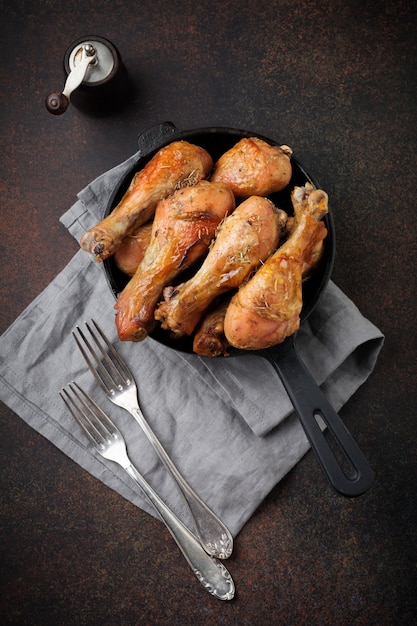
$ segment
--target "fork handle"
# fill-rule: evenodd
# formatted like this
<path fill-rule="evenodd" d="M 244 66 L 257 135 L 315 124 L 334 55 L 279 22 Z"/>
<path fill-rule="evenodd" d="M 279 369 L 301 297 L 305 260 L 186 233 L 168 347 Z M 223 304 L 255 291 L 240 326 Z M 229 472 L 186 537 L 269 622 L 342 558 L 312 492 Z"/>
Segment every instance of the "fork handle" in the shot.
<path fill-rule="evenodd" d="M 221 600 L 230 600 L 234 598 L 235 587 L 231 575 L 221 562 L 208 555 L 194 536 L 167 506 L 145 480 L 132 464 L 125 468 L 125 470 L 142 490 L 156 510 L 177 544 L 198 580 L 210 594 Z"/>
<path fill-rule="evenodd" d="M 233 548 L 233 538 L 229 530 L 224 524 L 215 514 L 200 498 L 189 485 L 176 467 L 171 459 L 168 455 L 143 415 L 139 407 L 133 407 L 130 411 L 132 415 L 145 433 L 156 452 L 176 483 L 187 505 L 195 524 L 198 537 L 205 549 L 211 556 L 215 556 L 222 559 L 226 559 L 231 555 Z"/>

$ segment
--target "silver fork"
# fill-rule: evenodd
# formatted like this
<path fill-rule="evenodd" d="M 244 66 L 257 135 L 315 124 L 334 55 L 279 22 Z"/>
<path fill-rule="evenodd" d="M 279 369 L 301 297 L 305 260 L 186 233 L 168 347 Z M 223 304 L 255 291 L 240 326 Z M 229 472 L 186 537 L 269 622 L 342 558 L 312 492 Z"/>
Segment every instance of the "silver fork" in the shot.
<path fill-rule="evenodd" d="M 234 597 L 235 587 L 231 575 L 221 562 L 208 555 L 199 542 L 194 536 L 167 506 L 141 475 L 132 463 L 128 455 L 125 441 L 121 432 L 105 413 L 77 383 L 74 382 L 60 392 L 61 397 L 72 415 L 82 428 L 95 449 L 101 456 L 118 464 L 127 472 L 144 493 L 156 510 L 177 544 L 198 580 L 210 594 L 221 600 L 230 600 Z"/>
<path fill-rule="evenodd" d="M 175 482 L 194 523 L 196 533 L 204 549 L 212 556 L 225 559 L 231 555 L 233 548 L 233 537 L 225 525 L 194 491 L 179 472 L 146 420 L 139 406 L 137 388 L 132 374 L 127 366 L 97 323 L 92 320 L 95 331 L 89 323 L 84 323 L 94 343 L 94 347 L 81 329 L 77 326 L 73 336 L 91 371 L 99 384 L 110 400 L 115 404 L 131 413 L 142 429 Z"/>

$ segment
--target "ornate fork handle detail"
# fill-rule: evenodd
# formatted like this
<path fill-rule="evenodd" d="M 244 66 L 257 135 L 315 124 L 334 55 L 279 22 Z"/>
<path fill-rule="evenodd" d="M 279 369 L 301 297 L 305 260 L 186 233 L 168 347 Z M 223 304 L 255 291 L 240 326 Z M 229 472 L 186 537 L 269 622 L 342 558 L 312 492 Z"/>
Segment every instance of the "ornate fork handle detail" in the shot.
<path fill-rule="evenodd" d="M 131 465 L 124 468 L 145 494 L 155 508 L 171 534 L 200 583 L 204 586 L 206 590 L 217 598 L 223 600 L 229 600 L 233 599 L 235 592 L 234 582 L 229 572 L 221 562 L 209 556 L 203 549 L 201 545 L 193 535 L 171 511 L 136 470 L 135 466 Z"/>

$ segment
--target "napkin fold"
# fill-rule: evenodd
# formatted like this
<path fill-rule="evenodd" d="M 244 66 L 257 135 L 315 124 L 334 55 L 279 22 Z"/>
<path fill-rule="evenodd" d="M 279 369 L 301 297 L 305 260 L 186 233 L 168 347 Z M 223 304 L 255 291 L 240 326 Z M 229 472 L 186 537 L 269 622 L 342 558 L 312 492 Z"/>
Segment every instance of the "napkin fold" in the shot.
<path fill-rule="evenodd" d="M 155 515 L 147 500 L 123 470 L 95 453 L 59 398 L 58 391 L 75 378 L 116 422 L 126 438 L 130 456 L 147 480 L 185 523 L 190 524 L 180 496 L 143 433 L 131 416 L 111 403 L 98 388 L 74 342 L 71 332 L 76 325 L 93 318 L 99 323 L 132 369 L 138 385 L 141 408 L 163 445 L 188 482 L 236 535 L 269 492 L 309 449 L 309 444 L 283 387 L 272 366 L 262 357 L 248 355 L 243 358 L 207 359 L 175 352 L 149 338 L 138 344 L 118 342 L 114 321 L 114 301 L 102 267 L 81 249 L 52 282 L 22 313 L 0 338 L 0 398 L 19 416 L 87 471 L 134 504 Z M 337 412 L 372 372 L 384 340 L 382 332 L 362 315 L 356 306 L 331 280 L 317 307 L 297 334 L 297 351 Z M 99 177 L 78 194 L 77 202 L 61 217 L 61 222 L 77 240 L 103 216 L 103 211 L 117 181 L 141 157 L 138 152 L 121 164 Z"/>

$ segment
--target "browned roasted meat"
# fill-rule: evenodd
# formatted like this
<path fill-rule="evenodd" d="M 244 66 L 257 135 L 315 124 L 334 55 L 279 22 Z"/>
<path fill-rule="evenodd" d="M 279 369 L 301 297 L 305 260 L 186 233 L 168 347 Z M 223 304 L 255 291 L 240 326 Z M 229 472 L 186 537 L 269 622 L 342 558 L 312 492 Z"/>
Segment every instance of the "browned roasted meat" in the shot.
<path fill-rule="evenodd" d="M 167 287 L 164 291 L 165 302 L 161 302 L 155 313 L 155 319 L 162 321 L 162 328 L 178 336 L 189 335 L 193 332 L 203 313 L 215 298 L 228 290 L 238 287 L 254 269 L 258 267 L 276 248 L 287 217 L 286 213 L 276 208 L 270 200 L 256 196 L 252 196 L 237 207 L 233 213 L 225 219 L 218 231 L 215 241 L 201 267 L 191 279 L 177 287 Z"/>
<path fill-rule="evenodd" d="M 202 320 L 195 334 L 193 341 L 193 352 L 199 356 L 212 357 L 223 355 L 227 356 L 227 349 L 229 344 L 224 334 L 224 321 L 229 301 L 228 299 L 214 309 L 207 313 Z"/>
<path fill-rule="evenodd" d="M 154 308 L 162 293 L 163 288 L 182 271 L 206 253 L 221 220 L 235 208 L 235 199 L 229 187 L 222 183 L 214 183 L 203 180 L 194 186 L 181 189 L 158 204 L 153 224 L 151 240 L 144 257 L 135 274 L 121 293 L 115 306 L 117 312 L 116 323 L 120 340 L 142 341 L 154 324 Z"/>
<path fill-rule="evenodd" d="M 246 198 L 252 195 L 265 196 L 281 190 L 289 183 L 292 173 L 291 156 L 293 151 L 287 146 L 273 146 L 258 138 L 254 137 L 242 139 L 228 151 L 222 155 L 215 165 L 211 180 L 224 182 L 228 184 L 237 197 Z"/>
<path fill-rule="evenodd" d="M 119 269 L 130 277 L 134 275 L 145 254 L 147 248 L 150 242 L 152 230 L 152 222 L 147 223 L 142 225 L 131 235 L 125 237 L 116 251 L 114 255 L 114 260 L 116 265 Z"/>
<path fill-rule="evenodd" d="M 176 189 L 192 185 L 207 176 L 212 168 L 213 162 L 211 156 L 202 148 L 184 141 L 176 141 L 161 149 L 146 165 L 143 169 L 136 173 L 127 191 L 112 213 L 84 234 L 80 242 L 81 248 L 89 252 L 99 261 L 103 260 L 114 253 L 125 236 L 131 234 L 137 227 L 151 219 L 154 214 L 157 203 L 172 194 Z"/>
<path fill-rule="evenodd" d="M 315 252 L 327 233 L 325 225 L 320 219 L 328 212 L 327 195 L 323 190 L 316 190 L 308 183 L 303 187 L 296 187 L 292 194 L 295 217 L 295 223 L 292 233 L 288 239 L 265 263 L 256 273 L 233 297 L 227 310 L 224 325 L 225 335 L 232 346 L 243 349 L 261 349 L 280 343 L 299 328 L 302 305 L 302 277 L 304 268 L 314 261 Z"/>

